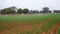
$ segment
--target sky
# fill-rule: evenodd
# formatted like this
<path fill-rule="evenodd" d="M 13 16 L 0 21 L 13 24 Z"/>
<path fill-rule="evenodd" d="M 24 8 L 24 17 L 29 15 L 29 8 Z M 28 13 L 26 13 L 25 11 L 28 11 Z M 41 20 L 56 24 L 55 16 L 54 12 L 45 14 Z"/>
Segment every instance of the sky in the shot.
<path fill-rule="evenodd" d="M 60 0 L 0 0 L 0 9 L 3 9 L 8 7 L 15 6 L 18 8 L 24 8 L 22 9 L 27 8 L 31 10 L 40 10 L 44 7 L 49 7 L 51 11 L 52 10 L 60 10 Z"/>

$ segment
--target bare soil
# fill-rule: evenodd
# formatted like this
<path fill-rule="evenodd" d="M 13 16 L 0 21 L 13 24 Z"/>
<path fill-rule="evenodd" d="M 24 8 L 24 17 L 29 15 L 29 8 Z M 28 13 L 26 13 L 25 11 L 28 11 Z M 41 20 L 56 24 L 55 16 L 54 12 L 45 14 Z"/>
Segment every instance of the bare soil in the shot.
<path fill-rule="evenodd" d="M 32 31 L 34 27 L 39 28 L 46 24 L 47 21 L 44 21 L 40 22 L 36 20 L 32 21 L 35 23 L 36 23 L 34 26 L 30 23 L 26 22 L 25 24 L 25 22 L 21 23 L 20 22 L 16 23 L 0 23 L 0 27 L 1 25 L 3 27 L 1 31 L 0 29 L 0 34 L 18 34 L 16 33 L 21 34 L 20 32 L 27 34 L 25 33 L 28 32 Z M 45 32 L 45 31 L 40 34 L 58 34 L 58 29 L 60 26 L 60 21 L 59 23 L 55 25 L 52 29 L 47 32 Z M 49 19 L 47 20 L 51 20 L 53 19 Z M 35 34 L 35 32 L 32 33 Z M 37 22 L 38 22 L 39 23 L 37 23 Z"/>

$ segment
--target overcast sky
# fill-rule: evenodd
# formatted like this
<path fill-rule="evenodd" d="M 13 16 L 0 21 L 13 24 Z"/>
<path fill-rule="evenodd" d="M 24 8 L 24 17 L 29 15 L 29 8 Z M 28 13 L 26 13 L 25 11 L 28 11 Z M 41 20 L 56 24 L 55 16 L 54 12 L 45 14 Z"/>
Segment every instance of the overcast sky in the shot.
<path fill-rule="evenodd" d="M 16 6 L 18 8 L 27 8 L 31 10 L 31 9 L 36 10 L 34 9 L 40 10 L 44 7 L 48 7 L 52 10 L 57 9 L 55 10 L 59 10 L 60 8 L 60 0 L 0 0 L 0 9 L 6 8 L 12 6 Z"/>

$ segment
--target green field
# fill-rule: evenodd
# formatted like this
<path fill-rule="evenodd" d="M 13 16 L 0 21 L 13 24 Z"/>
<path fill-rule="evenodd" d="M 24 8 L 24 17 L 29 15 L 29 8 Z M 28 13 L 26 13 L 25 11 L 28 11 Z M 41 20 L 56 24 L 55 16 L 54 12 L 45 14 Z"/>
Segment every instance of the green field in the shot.
<path fill-rule="evenodd" d="M 9 32 L 8 34 L 13 34 L 13 33 L 16 33 L 16 34 L 41 34 L 42 32 L 48 32 L 50 29 L 52 29 L 57 23 L 60 23 L 60 14 L 41 14 L 41 15 L 0 15 L 0 32 L 4 32 L 3 34 L 6 34 L 6 32 L 3 31 L 8 30 Z M 27 29 L 24 29 L 24 26 L 26 26 Z M 19 28 L 23 28 L 20 31 Z M 29 26 L 31 26 L 31 28 Z M 30 28 L 31 30 L 29 30 Z M 41 24 L 39 25 L 39 24 Z M 22 25 L 21 25 L 22 24 Z M 40 25 L 41 25 L 41 26 Z M 29 28 L 28 28 L 29 27 Z M 28 29 L 28 30 L 27 29 Z M 27 31 L 26 31 L 27 30 Z"/>

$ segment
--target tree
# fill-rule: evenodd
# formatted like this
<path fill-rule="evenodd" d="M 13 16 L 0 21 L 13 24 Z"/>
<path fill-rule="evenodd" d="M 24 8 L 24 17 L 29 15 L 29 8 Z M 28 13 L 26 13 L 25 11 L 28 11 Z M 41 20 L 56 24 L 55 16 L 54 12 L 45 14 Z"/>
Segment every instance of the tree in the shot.
<path fill-rule="evenodd" d="M 12 14 L 10 13 L 14 14 L 16 11 L 16 7 L 12 6 L 14 7 L 9 7 L 1 10 L 1 14 Z"/>
<path fill-rule="evenodd" d="M 6 10 L 4 9 L 2 9 L 1 12 L 1 14 L 6 14 Z"/>
<path fill-rule="evenodd" d="M 19 14 L 23 13 L 23 11 L 20 7 L 17 11 L 18 14 L 19 12 Z"/>
<path fill-rule="evenodd" d="M 50 13 L 52 13 L 51 9 L 49 12 Z"/>
<path fill-rule="evenodd" d="M 26 14 L 29 12 L 29 9 L 25 8 L 27 9 L 23 9 L 23 13 Z"/>
<path fill-rule="evenodd" d="M 13 14 L 16 12 L 17 8 L 13 6 L 6 9 L 9 9 L 7 11 Z"/>
<path fill-rule="evenodd" d="M 6 14 L 10 14 L 11 13 L 11 9 L 8 8 L 4 10 L 7 10 L 5 12 Z"/>
<path fill-rule="evenodd" d="M 0 9 L 0 13 L 1 15 L 1 11 Z"/>

